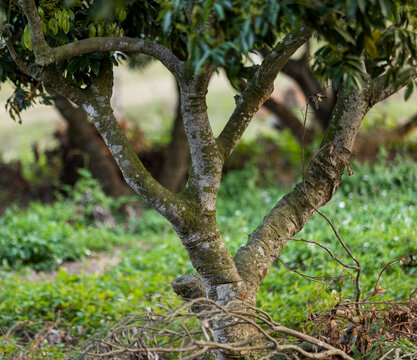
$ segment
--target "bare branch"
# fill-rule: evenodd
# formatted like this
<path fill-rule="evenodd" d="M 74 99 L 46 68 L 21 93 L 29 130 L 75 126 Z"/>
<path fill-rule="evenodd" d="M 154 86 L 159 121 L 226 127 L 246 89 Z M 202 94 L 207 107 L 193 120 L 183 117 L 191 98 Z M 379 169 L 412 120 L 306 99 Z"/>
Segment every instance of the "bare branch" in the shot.
<path fill-rule="evenodd" d="M 13 60 L 19 69 L 26 75 L 32 77 L 32 74 L 29 68 L 23 61 L 19 56 L 14 48 L 12 43 L 9 41 L 5 39 L 4 39 L 6 46 Z"/>
<path fill-rule="evenodd" d="M 311 37 L 312 31 L 307 28 L 303 27 L 295 30 L 289 34 L 282 40 L 278 44 L 264 59 L 262 63 L 248 83 L 246 88 L 237 99 L 235 108 L 225 127 L 218 138 L 218 142 L 221 146 L 224 158 L 228 158 L 250 122 L 253 116 L 259 108 L 269 97 L 273 89 L 273 83 L 278 73 L 293 54 L 299 48 Z"/>
<path fill-rule="evenodd" d="M 74 57 L 94 52 L 122 51 L 128 53 L 142 53 L 153 57 L 160 61 L 169 70 L 177 77 L 180 76 L 183 64 L 168 48 L 156 43 L 137 38 L 121 37 L 106 37 L 90 38 L 81 40 L 60 46 L 52 49 L 46 42 L 41 26 L 39 14 L 34 0 L 18 0 L 27 18 L 31 35 L 33 47 L 37 64 L 43 66 L 47 66 L 53 63 Z"/>

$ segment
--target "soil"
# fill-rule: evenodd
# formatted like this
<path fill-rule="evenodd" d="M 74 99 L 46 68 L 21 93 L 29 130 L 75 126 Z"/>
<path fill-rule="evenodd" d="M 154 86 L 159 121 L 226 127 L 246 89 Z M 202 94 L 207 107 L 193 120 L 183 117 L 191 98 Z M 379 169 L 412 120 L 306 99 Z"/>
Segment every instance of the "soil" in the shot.
<path fill-rule="evenodd" d="M 32 270 L 27 274 L 20 277 L 23 279 L 28 280 L 33 282 L 42 281 L 52 281 L 59 275 L 59 270 L 63 270 L 69 274 L 77 274 L 81 273 L 92 274 L 99 274 L 103 273 L 110 268 L 116 266 L 122 260 L 117 249 L 114 254 L 111 255 L 102 253 L 97 255 L 97 256 L 78 261 L 72 261 L 64 262 L 57 270 L 50 272 L 37 272 Z"/>

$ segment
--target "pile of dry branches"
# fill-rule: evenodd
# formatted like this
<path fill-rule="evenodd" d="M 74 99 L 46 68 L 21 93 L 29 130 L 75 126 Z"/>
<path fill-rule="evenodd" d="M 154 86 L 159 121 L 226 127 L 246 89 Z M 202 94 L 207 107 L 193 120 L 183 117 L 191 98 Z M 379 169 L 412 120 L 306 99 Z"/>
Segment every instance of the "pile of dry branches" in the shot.
<path fill-rule="evenodd" d="M 407 338 L 411 345 L 417 343 L 417 301 L 411 299 L 409 303 L 382 303 L 372 302 L 360 303 L 361 313 L 357 313 L 358 303 L 342 303 L 331 309 L 328 313 L 312 316 L 305 323 L 314 326 L 312 333 L 315 337 L 290 329 L 274 321 L 271 316 L 262 310 L 251 306 L 240 301 L 240 308 L 236 302 L 223 307 L 210 300 L 204 299 L 196 299 L 172 310 L 159 302 L 154 309 L 149 308 L 146 312 L 130 316 L 117 323 L 105 333 L 99 334 L 84 345 L 84 356 L 88 359 L 97 358 L 119 360 L 135 359 L 148 360 L 179 359 L 211 359 L 217 350 L 240 351 L 247 351 L 258 354 L 258 359 L 352 359 L 354 351 L 370 359 L 417 359 L 417 351 L 405 350 L 397 346 L 396 340 Z M 213 336 L 213 325 L 222 320 L 230 325 L 232 318 L 235 322 L 244 322 L 258 329 L 258 334 L 242 341 L 220 345 Z"/>
<path fill-rule="evenodd" d="M 326 342 L 288 328 L 276 322 L 264 311 L 246 304 L 241 301 L 237 304 L 232 302 L 226 307 L 220 306 L 211 300 L 199 298 L 188 302 L 176 309 L 170 309 L 161 304 L 154 310 L 149 309 L 146 313 L 130 316 L 119 322 L 104 334 L 97 335 L 85 348 L 84 353 L 87 358 L 98 357 L 108 359 L 142 359 L 146 360 L 167 359 L 172 357 L 185 360 L 190 359 L 205 359 L 218 350 L 259 352 L 259 359 L 270 359 L 280 354 L 286 358 L 298 358 L 327 359 L 336 354 L 339 358 L 353 360 L 345 352 Z M 224 323 L 241 322 L 249 324 L 258 330 L 257 335 L 235 343 L 221 344 L 215 341 L 213 334 L 213 325 L 220 321 Z"/>

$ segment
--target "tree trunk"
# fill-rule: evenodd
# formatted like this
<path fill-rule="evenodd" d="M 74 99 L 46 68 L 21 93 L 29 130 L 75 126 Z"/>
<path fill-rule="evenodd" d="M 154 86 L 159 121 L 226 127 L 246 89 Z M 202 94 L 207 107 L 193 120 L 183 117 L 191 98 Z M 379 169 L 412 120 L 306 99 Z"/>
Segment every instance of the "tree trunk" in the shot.
<path fill-rule="evenodd" d="M 256 296 L 247 297 L 247 286 L 238 273 L 229 252 L 224 244 L 214 216 L 201 214 L 200 221 L 195 225 L 199 228 L 186 233 L 177 230 L 177 232 L 189 255 L 193 266 L 199 274 L 201 279 L 195 276 L 184 276 L 174 281 L 172 285 L 175 292 L 182 297 L 191 299 L 204 296 L 229 310 L 238 311 L 247 315 L 253 310 L 246 305 L 256 306 Z M 254 326 L 244 322 L 242 318 L 220 316 L 213 319 L 212 327 L 215 341 L 221 344 L 229 344 L 245 340 L 257 335 L 259 331 Z M 247 351 L 218 350 L 215 356 L 216 360 L 232 360 L 255 359 L 255 355 Z"/>
<path fill-rule="evenodd" d="M 177 192 L 183 184 L 188 172 L 189 150 L 187 138 L 183 122 L 181 110 L 181 103 L 178 88 L 178 96 L 177 113 L 172 130 L 171 141 L 169 145 L 167 156 L 164 161 L 159 178 L 159 183 L 172 192 Z"/>
<path fill-rule="evenodd" d="M 83 109 L 75 107 L 64 97 L 55 93 L 54 102 L 56 107 L 62 115 L 68 125 L 68 135 L 70 143 L 75 147 L 79 149 L 88 156 L 88 167 L 94 177 L 99 180 L 105 193 L 110 196 L 117 197 L 123 195 L 131 195 L 132 191 L 121 178 L 119 168 L 108 150 L 106 145 L 97 132 L 92 124 L 89 123 L 87 115 Z"/>

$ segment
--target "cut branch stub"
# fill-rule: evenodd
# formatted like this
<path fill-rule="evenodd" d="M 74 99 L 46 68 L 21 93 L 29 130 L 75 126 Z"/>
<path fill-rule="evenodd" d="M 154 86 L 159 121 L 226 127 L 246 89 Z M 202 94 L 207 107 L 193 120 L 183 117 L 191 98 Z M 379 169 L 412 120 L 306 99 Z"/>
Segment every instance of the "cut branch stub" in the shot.
<path fill-rule="evenodd" d="M 191 300 L 199 298 L 206 297 L 205 288 L 203 283 L 199 276 L 192 274 L 188 274 L 180 277 L 173 281 L 171 285 L 175 293 L 179 296 L 186 300 Z"/>

